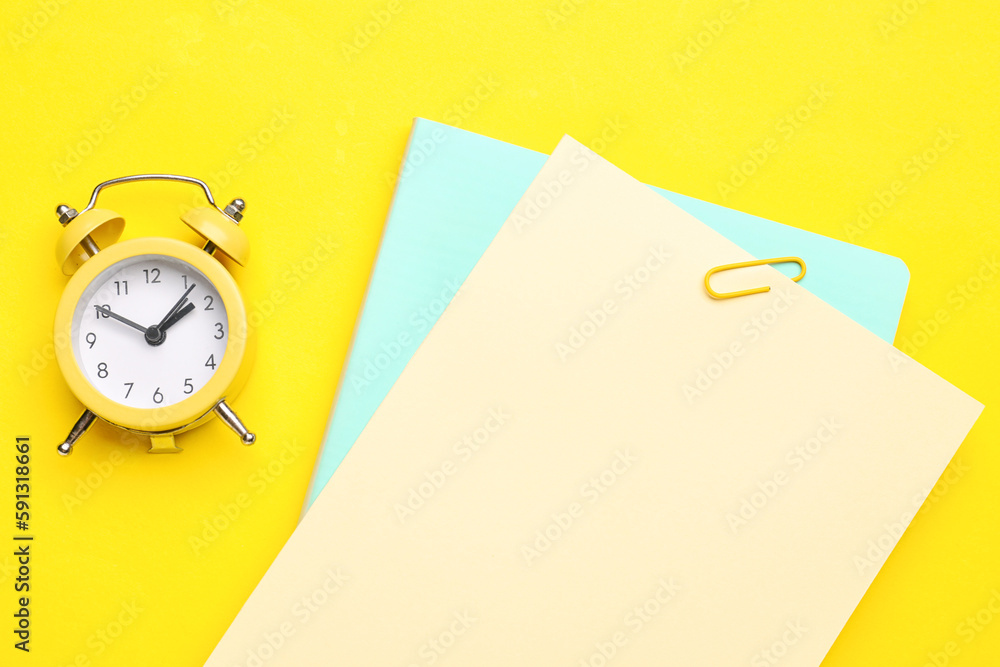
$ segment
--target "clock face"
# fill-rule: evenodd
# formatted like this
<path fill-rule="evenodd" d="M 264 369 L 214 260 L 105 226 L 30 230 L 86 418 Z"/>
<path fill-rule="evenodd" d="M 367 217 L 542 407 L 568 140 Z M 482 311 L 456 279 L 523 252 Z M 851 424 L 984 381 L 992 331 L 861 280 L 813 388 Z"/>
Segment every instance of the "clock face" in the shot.
<path fill-rule="evenodd" d="M 182 260 L 165 255 L 145 254 L 121 260 L 101 272 L 85 289 L 75 309 L 71 333 L 75 358 L 85 377 L 101 393 L 117 403 L 136 408 L 163 408 L 184 400 L 204 387 L 221 363 L 229 337 L 227 312 L 217 289 L 197 268 Z"/>

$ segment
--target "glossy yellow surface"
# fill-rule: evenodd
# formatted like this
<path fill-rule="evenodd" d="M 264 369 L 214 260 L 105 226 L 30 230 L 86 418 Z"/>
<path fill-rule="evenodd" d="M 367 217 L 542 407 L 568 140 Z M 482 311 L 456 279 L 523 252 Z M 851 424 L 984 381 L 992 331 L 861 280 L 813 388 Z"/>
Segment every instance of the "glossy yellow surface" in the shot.
<path fill-rule="evenodd" d="M 9 628 L 0 655 L 2 665 L 201 665 L 295 525 L 369 274 L 412 119 L 422 115 L 547 153 L 568 132 L 640 180 L 900 256 L 913 276 L 896 344 L 986 404 L 986 411 L 826 659 L 828 667 L 940 664 L 992 667 L 1000 654 L 1000 618 L 989 607 L 1000 587 L 1000 423 L 993 408 L 1000 397 L 1000 234 L 997 184 L 1000 18 L 994 2 L 893 0 L 781 3 L 758 0 L 480 2 L 431 0 L 122 3 L 87 0 L 7 0 L 0 21 L 4 65 L 0 248 L 4 312 L 0 332 L 0 505 L 10 518 L 0 538 L 9 541 L 13 528 L 13 438 L 32 437 L 32 651 L 15 651 Z M 51 257 L 60 230 L 54 205 L 83 206 L 97 182 L 121 175 L 155 171 L 203 177 L 220 203 L 242 196 L 253 259 L 245 269 L 230 262 L 258 340 L 258 361 L 236 407 L 259 441 L 247 449 L 218 419 L 179 437 L 181 456 L 147 456 L 146 444 L 99 423 L 66 459 L 54 452 L 81 410 L 55 363 L 51 321 L 67 280 Z M 127 218 L 126 239 L 157 235 L 199 240 L 177 217 L 202 201 L 180 184 L 140 183 L 102 193 L 102 204 Z M 15 607 L 13 547 L 0 549 L 0 613 L 10 624 Z"/>

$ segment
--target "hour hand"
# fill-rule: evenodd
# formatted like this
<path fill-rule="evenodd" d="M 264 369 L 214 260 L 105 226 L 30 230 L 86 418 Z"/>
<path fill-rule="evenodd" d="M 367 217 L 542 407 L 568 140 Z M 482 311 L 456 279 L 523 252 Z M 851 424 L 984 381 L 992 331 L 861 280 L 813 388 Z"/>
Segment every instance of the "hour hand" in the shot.
<path fill-rule="evenodd" d="M 111 317 L 136 329 L 145 334 L 147 332 L 147 328 L 134 322 L 118 314 L 111 311 L 108 306 L 94 305 L 95 309 L 101 314 L 105 316 Z"/>
<path fill-rule="evenodd" d="M 177 313 L 187 300 L 187 298 L 196 285 L 194 284 L 187 288 L 180 298 L 171 308 L 159 323 L 158 322 L 157 328 L 161 330 L 165 329 L 165 324 Z"/>
<path fill-rule="evenodd" d="M 189 303 L 174 313 L 162 323 L 158 327 L 161 333 L 166 331 L 170 327 L 182 318 L 195 309 L 195 304 Z"/>

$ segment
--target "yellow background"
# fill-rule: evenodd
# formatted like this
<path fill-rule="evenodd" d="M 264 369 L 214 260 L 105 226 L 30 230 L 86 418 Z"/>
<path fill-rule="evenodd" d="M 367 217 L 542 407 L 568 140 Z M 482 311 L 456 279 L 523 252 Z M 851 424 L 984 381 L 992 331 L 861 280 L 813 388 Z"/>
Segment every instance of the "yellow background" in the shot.
<path fill-rule="evenodd" d="M 995 402 L 1000 398 L 1000 275 L 988 275 L 998 249 L 997 125 L 1000 18 L 993 2 L 930 0 L 778 3 L 774 0 L 623 2 L 569 0 L 533 3 L 418 0 L 262 3 L 252 0 L 158 3 L 7 0 L 0 18 L 3 111 L 0 246 L 2 271 L 0 507 L 5 507 L 0 540 L 13 545 L 13 439 L 29 434 L 33 444 L 33 633 L 30 656 L 12 649 L 13 547 L 0 547 L 0 660 L 3 664 L 200 665 L 295 526 L 392 193 L 390 186 L 414 116 L 427 116 L 547 153 L 568 132 L 641 180 L 899 256 L 910 266 L 912 281 L 896 344 L 988 406 L 956 458 L 953 476 L 939 484 L 828 656 L 826 666 L 921 665 L 954 643 L 948 665 L 995 665 L 1000 653 L 1000 617 L 969 633 L 964 619 L 984 610 L 1000 583 L 1000 460 Z M 258 363 L 235 408 L 260 439 L 248 450 L 218 421 L 177 439 L 184 454 L 156 457 L 107 426 L 96 425 L 67 460 L 54 452 L 81 410 L 52 360 L 52 316 L 65 281 L 53 258 L 58 202 L 82 208 L 97 181 L 148 170 L 179 173 L 208 179 L 218 199 L 245 198 L 250 265 L 234 271 L 257 327 Z M 127 217 L 126 238 L 155 234 L 194 238 L 176 218 L 197 194 L 183 185 L 123 185 L 100 199 Z M 958 138 L 935 143 L 941 131 Z"/>

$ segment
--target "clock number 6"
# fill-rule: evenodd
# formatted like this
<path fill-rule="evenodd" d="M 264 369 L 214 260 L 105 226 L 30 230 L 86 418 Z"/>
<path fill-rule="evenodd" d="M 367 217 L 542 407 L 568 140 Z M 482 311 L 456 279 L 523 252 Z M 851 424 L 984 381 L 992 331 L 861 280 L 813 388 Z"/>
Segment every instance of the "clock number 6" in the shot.
<path fill-rule="evenodd" d="M 152 397 L 153 401 L 158 404 L 162 403 L 164 399 L 163 395 L 160 391 L 160 389 L 158 386 L 154 391 Z"/>

